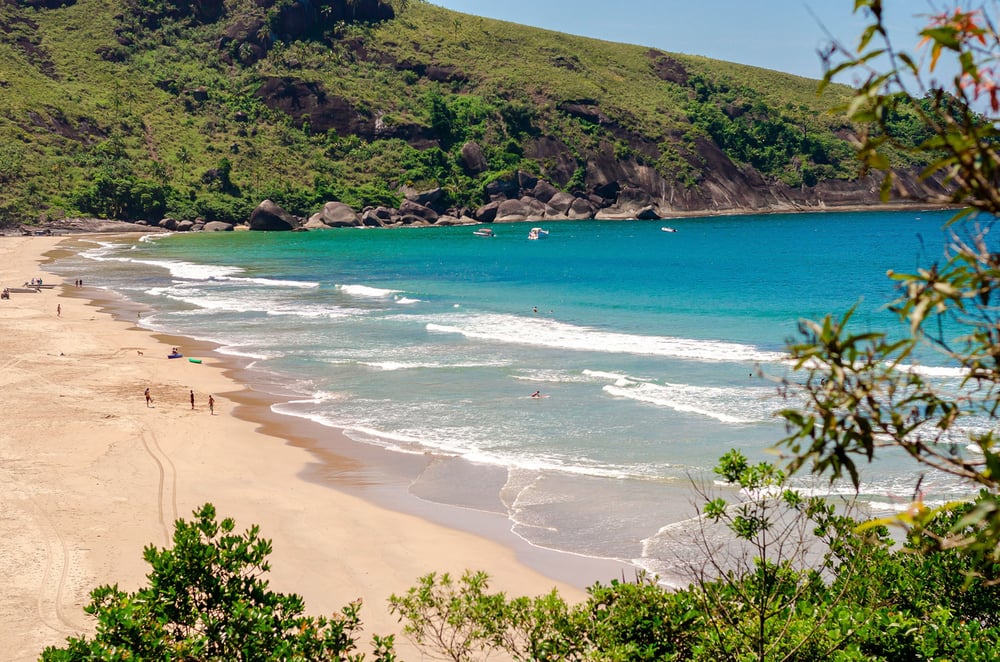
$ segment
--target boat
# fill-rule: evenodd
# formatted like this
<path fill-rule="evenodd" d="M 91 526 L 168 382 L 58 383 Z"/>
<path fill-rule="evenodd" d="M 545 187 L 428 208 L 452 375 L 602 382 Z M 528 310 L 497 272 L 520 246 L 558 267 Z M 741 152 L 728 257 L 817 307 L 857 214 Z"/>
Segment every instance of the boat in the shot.
<path fill-rule="evenodd" d="M 550 232 L 539 227 L 535 227 L 530 230 L 528 234 L 528 240 L 535 240 L 542 239 L 547 237 Z"/>
<path fill-rule="evenodd" d="M 672 232 L 670 233 L 677 232 L 677 231 L 674 227 L 665 226 L 660 229 L 665 232 Z"/>
<path fill-rule="evenodd" d="M 167 358 L 170 359 L 182 358 L 183 356 L 182 354 L 178 353 L 172 353 L 167 355 Z"/>
<path fill-rule="evenodd" d="M 496 236 L 494 232 L 491 228 L 481 228 L 474 231 L 473 234 L 477 236 L 486 237 L 494 237 Z"/>

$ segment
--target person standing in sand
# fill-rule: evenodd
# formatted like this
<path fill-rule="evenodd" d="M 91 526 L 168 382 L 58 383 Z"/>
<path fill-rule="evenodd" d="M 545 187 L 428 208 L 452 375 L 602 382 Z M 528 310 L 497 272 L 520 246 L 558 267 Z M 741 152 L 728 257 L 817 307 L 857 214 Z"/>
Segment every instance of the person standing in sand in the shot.
<path fill-rule="evenodd" d="M 190 401 L 191 409 L 194 410 L 195 408 L 195 396 L 192 389 L 191 391 L 190 389 Z"/>
<path fill-rule="evenodd" d="M 210 411 L 210 415 L 214 415 L 214 397 L 210 394 L 208 398 L 208 403 Z"/>
<path fill-rule="evenodd" d="M 57 317 L 60 317 L 61 315 L 61 304 L 57 304 Z"/>
<path fill-rule="evenodd" d="M 152 404 L 153 400 L 150 393 L 150 389 L 147 387 L 145 390 L 145 394 L 146 404 L 149 408 Z"/>

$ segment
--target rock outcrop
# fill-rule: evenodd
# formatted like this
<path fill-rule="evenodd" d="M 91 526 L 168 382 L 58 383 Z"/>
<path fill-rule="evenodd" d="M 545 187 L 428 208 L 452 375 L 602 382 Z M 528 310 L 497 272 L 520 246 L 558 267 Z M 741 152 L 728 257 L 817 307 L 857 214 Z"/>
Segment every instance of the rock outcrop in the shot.
<path fill-rule="evenodd" d="M 326 203 L 320 212 L 310 217 L 304 227 L 309 229 L 337 228 L 342 227 L 354 227 L 361 224 L 361 216 L 349 206 L 341 202 L 332 201 Z"/>
<path fill-rule="evenodd" d="M 264 200 L 252 211 L 249 221 L 250 230 L 261 231 L 287 231 L 299 227 L 300 223 L 298 219 L 270 200 Z"/>

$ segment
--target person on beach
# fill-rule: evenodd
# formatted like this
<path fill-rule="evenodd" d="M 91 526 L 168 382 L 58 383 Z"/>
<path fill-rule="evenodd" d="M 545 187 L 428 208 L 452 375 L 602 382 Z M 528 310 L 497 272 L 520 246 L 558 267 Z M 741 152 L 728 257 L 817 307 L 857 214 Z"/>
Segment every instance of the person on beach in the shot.
<path fill-rule="evenodd" d="M 195 408 L 195 396 L 192 389 L 191 391 L 190 389 L 190 401 L 191 409 L 194 410 Z"/>
<path fill-rule="evenodd" d="M 152 404 L 153 400 L 150 393 L 150 389 L 147 387 L 145 390 L 145 394 L 146 404 L 149 408 Z"/>
<path fill-rule="evenodd" d="M 61 316 L 61 304 L 57 304 L 57 317 Z"/>
<path fill-rule="evenodd" d="M 214 415 L 214 397 L 211 395 L 209 395 L 208 402 L 209 407 L 210 411 L 210 415 Z"/>

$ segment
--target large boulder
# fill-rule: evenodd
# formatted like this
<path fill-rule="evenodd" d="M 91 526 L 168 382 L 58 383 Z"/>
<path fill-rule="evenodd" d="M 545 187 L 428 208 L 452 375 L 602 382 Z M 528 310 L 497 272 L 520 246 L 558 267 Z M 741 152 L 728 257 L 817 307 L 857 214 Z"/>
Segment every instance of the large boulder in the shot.
<path fill-rule="evenodd" d="M 517 177 L 518 185 L 522 191 L 530 191 L 537 185 L 539 181 L 538 177 L 523 171 L 517 171 Z"/>
<path fill-rule="evenodd" d="M 311 217 L 305 226 L 310 229 L 322 229 L 320 225 L 327 227 L 355 227 L 361 225 L 361 218 L 357 212 L 347 204 L 337 201 L 332 201 L 324 204 L 322 210 Z"/>
<path fill-rule="evenodd" d="M 465 143 L 461 149 L 460 159 L 463 167 L 468 174 L 474 175 L 483 173 L 489 169 L 489 165 L 481 146 L 475 142 L 471 141 Z"/>
<path fill-rule="evenodd" d="M 429 223 L 433 223 L 438 220 L 439 214 L 431 208 L 425 206 L 407 199 L 400 204 L 399 211 L 400 216 L 412 216 L 417 217 Z"/>
<path fill-rule="evenodd" d="M 497 201 L 494 201 L 480 207 L 475 211 L 474 216 L 479 222 L 488 223 L 494 222 L 497 216 L 497 211 L 501 202 Z"/>
<path fill-rule="evenodd" d="M 586 219 L 592 219 L 600 206 L 588 198 L 575 197 L 571 203 L 569 208 L 564 212 L 567 218 L 575 220 Z"/>
<path fill-rule="evenodd" d="M 392 209 L 382 206 L 365 209 L 361 216 L 362 224 L 367 227 L 383 227 L 392 224 L 395 213 Z"/>
<path fill-rule="evenodd" d="M 221 221 L 210 221 L 204 225 L 203 231 L 210 232 L 233 231 L 233 224 Z"/>
<path fill-rule="evenodd" d="M 560 191 L 548 182 L 543 180 L 536 183 L 532 191 L 533 198 L 534 197 L 542 202 L 548 203 Z"/>
<path fill-rule="evenodd" d="M 487 184 L 486 188 L 486 192 L 491 201 L 497 201 L 505 199 L 516 199 L 518 196 L 519 185 L 515 178 L 499 178 Z"/>
<path fill-rule="evenodd" d="M 548 205 L 560 213 L 565 215 L 569 210 L 577 199 L 576 197 L 570 193 L 559 191 L 561 192 L 557 192 L 546 201 Z"/>
<path fill-rule="evenodd" d="M 435 187 L 431 189 L 420 191 L 412 187 L 404 186 L 399 189 L 405 199 L 425 207 L 431 207 L 440 200 L 443 194 L 443 190 L 439 187 Z"/>
<path fill-rule="evenodd" d="M 633 209 L 638 210 L 647 207 L 652 204 L 653 200 L 649 192 L 641 188 L 630 186 L 625 186 L 619 193 L 616 206 L 623 209 Z"/>
<path fill-rule="evenodd" d="M 311 216 L 301 227 L 302 229 L 311 231 L 314 230 L 319 230 L 330 229 L 330 227 L 323 222 L 319 214 L 318 213 Z"/>
<path fill-rule="evenodd" d="M 516 200 L 505 200 L 501 202 L 498 207 L 495 222 L 500 223 L 516 222 L 534 219 L 539 219 L 544 218 L 544 204 L 536 200 L 528 198 L 523 198 Z"/>
<path fill-rule="evenodd" d="M 288 231 L 300 226 L 299 220 L 269 199 L 260 203 L 251 214 L 249 221 L 250 229 L 256 231 Z"/>

